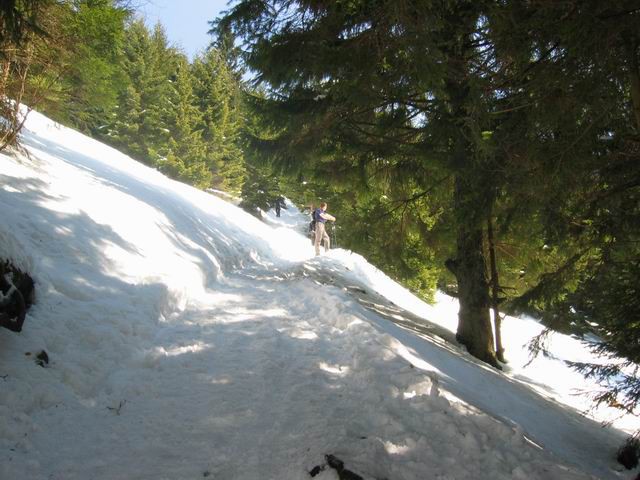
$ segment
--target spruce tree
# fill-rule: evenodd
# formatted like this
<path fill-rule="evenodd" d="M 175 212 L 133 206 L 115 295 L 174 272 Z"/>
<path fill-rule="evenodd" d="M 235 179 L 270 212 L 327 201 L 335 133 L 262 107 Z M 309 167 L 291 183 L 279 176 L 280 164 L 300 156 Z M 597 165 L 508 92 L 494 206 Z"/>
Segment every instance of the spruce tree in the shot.
<path fill-rule="evenodd" d="M 3 7 L 2 29 L 7 29 L 0 44 L 0 59 L 3 73 L 0 82 L 0 94 L 5 99 L 12 99 L 37 108 L 57 120 L 87 131 L 103 125 L 115 105 L 116 93 L 119 87 L 119 54 L 124 24 L 129 12 L 111 0 L 75 0 L 62 2 L 10 2 Z M 11 113 L 10 108 L 3 113 L 7 119 Z"/>
<path fill-rule="evenodd" d="M 134 157 L 154 166 L 160 157 L 160 152 L 165 151 L 169 142 L 169 131 L 168 124 L 172 109 L 170 97 L 172 93 L 172 78 L 175 74 L 180 55 L 174 48 L 170 47 L 162 26 L 158 24 L 154 27 L 153 32 L 149 31 L 142 20 L 135 20 L 127 27 L 123 66 L 126 77 L 126 86 L 119 94 L 118 106 L 109 130 L 108 135 L 116 145 Z"/>
<path fill-rule="evenodd" d="M 404 214 L 395 216 L 402 235 L 394 251 L 412 244 L 412 232 L 419 232 L 421 247 L 409 256 L 414 259 L 432 245 L 435 259 L 450 251 L 446 264 L 455 277 L 460 303 L 458 338 L 476 356 L 495 365 L 495 355 L 489 320 L 489 305 L 519 295 L 511 310 L 534 304 L 558 319 L 557 307 L 570 312 L 566 300 L 580 290 L 581 278 L 606 261 L 613 244 L 627 258 L 634 259 L 634 229 L 625 227 L 629 215 L 614 214 L 606 202 L 632 202 L 637 183 L 633 149 L 638 107 L 638 10 L 629 0 L 610 6 L 596 2 L 533 4 L 518 2 L 361 2 L 313 2 L 301 1 L 241 2 L 218 24 L 221 32 L 233 31 L 244 43 L 246 64 L 266 87 L 268 93 L 251 103 L 263 120 L 263 131 L 252 139 L 252 146 L 282 171 L 296 171 L 350 182 L 364 194 L 354 199 L 360 206 L 378 201 L 365 195 L 384 188 L 381 171 L 395 188 L 383 190 L 386 197 L 378 217 L 392 217 L 398 206 Z M 490 299 L 486 244 L 489 221 L 492 226 L 492 250 L 497 255 L 494 276 L 500 281 Z M 413 204 L 428 215 L 414 215 L 417 231 L 405 227 Z M 438 220 L 420 226 L 419 217 Z M 428 205 L 418 206 L 426 196 Z M 456 246 L 451 253 L 447 241 Z M 624 176 L 613 173 L 623 168 Z"/>
<path fill-rule="evenodd" d="M 161 158 L 156 165 L 170 176 L 201 188 L 207 188 L 211 182 L 211 175 L 207 162 L 207 149 L 201 131 L 197 128 L 201 122 L 201 114 L 196 103 L 196 98 L 193 92 L 190 70 L 186 57 L 179 60 L 177 72 L 172 84 L 173 88 L 171 93 L 170 102 L 173 108 L 168 114 L 167 123 L 170 131 L 168 143 L 165 150 L 161 152 Z"/>
<path fill-rule="evenodd" d="M 640 122 L 637 114 L 640 101 L 637 91 L 640 56 L 638 22 L 640 11 L 635 3 L 626 1 L 607 4 L 589 1 L 574 5 L 550 5 L 539 11 L 521 10 L 524 17 L 542 16 L 534 35 L 554 49 L 548 64 L 553 69 L 543 82 L 539 78 L 537 88 L 529 87 L 530 97 L 548 108 L 537 111 L 535 153 L 541 157 L 534 163 L 545 168 L 529 169 L 528 174 L 514 177 L 523 188 L 510 194 L 510 216 L 528 215 L 537 230 L 538 244 L 542 247 L 536 264 L 547 263 L 541 276 L 531 276 L 532 284 L 511 303 L 516 310 L 534 310 L 548 325 L 579 335 L 595 333 L 589 342 L 596 352 L 612 358 L 597 364 L 575 364 L 577 368 L 601 380 L 603 389 L 595 395 L 597 400 L 629 410 L 637 406 L 640 390 L 636 377 L 640 353 L 637 347 L 638 296 L 637 267 L 640 256 L 638 245 L 640 235 L 638 201 L 640 194 Z M 530 131 L 520 132 L 525 138 L 533 134 L 533 122 L 519 121 L 519 125 L 529 125 Z M 526 185 L 536 185 L 535 192 Z"/>
<path fill-rule="evenodd" d="M 114 144 L 135 158 L 148 162 L 146 150 L 143 145 L 141 130 L 145 106 L 143 102 L 143 92 L 147 83 L 144 79 L 148 76 L 147 71 L 150 67 L 146 64 L 150 58 L 150 35 L 144 23 L 139 20 L 135 20 L 127 27 L 124 48 L 123 69 L 126 75 L 126 86 L 119 94 L 118 104 L 108 134 Z"/>
<path fill-rule="evenodd" d="M 6 53 L 5 48 L 10 45 L 18 45 L 22 44 L 30 33 L 47 36 L 47 32 L 41 27 L 41 16 L 43 13 L 52 2 L 52 0 L 5 0 L 0 5 L 0 57 L 6 57 Z"/>
<path fill-rule="evenodd" d="M 246 175 L 244 157 L 240 147 L 242 122 L 242 106 L 240 98 L 241 93 L 237 79 L 233 74 L 220 51 L 211 47 L 203 54 L 196 57 L 192 66 L 192 73 L 194 85 L 194 93 L 197 98 L 201 116 L 200 126 L 206 143 L 209 166 L 212 174 L 212 186 L 236 194 L 240 193 Z"/>
<path fill-rule="evenodd" d="M 58 55 L 60 89 L 63 94 L 60 104 L 46 111 L 57 120 L 86 132 L 96 133 L 105 126 L 116 105 L 118 92 L 122 87 L 125 79 L 121 67 L 121 55 L 124 37 L 125 23 L 129 15 L 128 10 L 115 6 L 113 0 L 76 0 L 69 3 L 64 16 L 61 20 L 62 34 L 68 44 L 67 55 Z"/>
<path fill-rule="evenodd" d="M 430 188 L 447 187 L 457 236 L 455 256 L 446 263 L 457 279 L 460 304 L 458 338 L 474 356 L 497 366 L 489 315 L 489 298 L 483 250 L 483 227 L 493 199 L 484 153 L 478 147 L 483 129 L 481 76 L 474 75 L 474 68 L 482 59 L 474 40 L 482 13 L 481 6 L 473 2 L 459 2 L 442 7 L 441 3 L 379 2 L 319 3 L 301 2 L 266 2 L 260 5 L 241 2 L 221 23 L 222 28 L 230 24 L 247 43 L 247 63 L 270 87 L 262 106 L 273 126 L 272 137 L 258 140 L 255 144 L 285 168 L 299 162 L 324 166 L 332 163 L 338 171 L 384 168 L 385 162 L 392 161 L 400 175 L 406 168 L 428 173 Z M 424 184 L 424 178 L 417 178 L 417 185 Z M 278 15 L 285 15 L 292 21 L 286 21 Z"/>

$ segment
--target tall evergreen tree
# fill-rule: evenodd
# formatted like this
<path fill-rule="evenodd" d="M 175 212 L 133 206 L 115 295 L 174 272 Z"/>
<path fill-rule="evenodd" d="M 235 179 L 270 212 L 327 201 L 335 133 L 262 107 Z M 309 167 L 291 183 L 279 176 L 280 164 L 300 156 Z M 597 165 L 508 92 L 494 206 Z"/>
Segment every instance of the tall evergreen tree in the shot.
<path fill-rule="evenodd" d="M 118 106 L 108 133 L 114 144 L 133 156 L 154 166 L 161 152 L 166 150 L 169 140 L 168 120 L 171 115 L 172 78 L 175 74 L 180 55 L 176 50 L 170 47 L 162 26 L 158 24 L 150 33 L 142 20 L 135 20 L 128 26 L 125 45 L 123 66 L 126 76 L 126 87 L 120 92 Z"/>
<path fill-rule="evenodd" d="M 348 179 L 364 193 L 382 188 L 381 171 L 395 188 L 385 189 L 387 213 L 404 212 L 396 218 L 403 225 L 413 204 L 422 215 L 413 215 L 417 230 L 401 228 L 403 246 L 411 245 L 412 232 L 418 231 L 423 245 L 416 251 L 424 254 L 432 244 L 436 258 L 441 258 L 452 238 L 455 247 L 445 264 L 455 276 L 460 303 L 458 338 L 477 357 L 496 365 L 489 313 L 490 299 L 486 260 L 487 224 L 497 222 L 492 244 L 499 255 L 498 292 L 522 295 L 520 305 L 547 297 L 546 307 L 564 302 L 588 264 L 597 265 L 607 238 L 622 228 L 614 217 L 586 198 L 633 198 L 635 170 L 602 139 L 610 135 L 619 140 L 616 125 L 636 111 L 638 9 L 630 1 L 614 6 L 591 3 L 454 2 L 370 1 L 342 2 L 291 1 L 239 2 L 219 24 L 221 32 L 232 30 L 244 42 L 246 63 L 269 89 L 267 96 L 253 102 L 263 121 L 263 133 L 254 138 L 254 146 L 283 170 L 300 169 L 334 179 Z M 593 228 L 593 212 L 599 212 L 599 225 L 612 228 Z M 625 165 L 626 173 L 616 178 L 614 165 Z M 372 201 L 355 198 L 360 205 Z"/>
<path fill-rule="evenodd" d="M 170 176 L 201 188 L 207 188 L 211 182 L 211 173 L 208 167 L 206 145 L 202 137 L 202 131 L 198 128 L 202 116 L 197 106 L 192 86 L 192 80 L 188 63 L 185 57 L 179 61 L 177 72 L 173 82 L 173 90 L 170 98 L 173 108 L 168 114 L 167 124 L 170 128 L 169 140 L 166 148 L 157 164 L 159 168 Z"/>
<path fill-rule="evenodd" d="M 213 175 L 212 186 L 234 193 L 239 194 L 246 176 L 243 153 L 240 147 L 240 136 L 243 120 L 239 84 L 226 62 L 220 51 L 211 47 L 207 52 L 195 58 L 192 67 L 194 90 L 201 114 L 201 128 L 204 140 L 207 144 L 209 166 Z"/>
<path fill-rule="evenodd" d="M 260 143 L 263 149 L 269 148 L 284 164 L 305 161 L 320 166 L 330 164 L 342 174 L 345 169 L 384 168 L 389 160 L 398 167 L 393 173 L 403 174 L 404 169 L 417 167 L 426 177 L 415 177 L 419 186 L 437 187 L 436 178 L 451 191 L 451 204 L 457 235 L 455 256 L 446 263 L 456 277 L 460 302 L 458 337 L 473 355 L 497 366 L 489 315 L 489 299 L 483 252 L 483 228 L 493 198 L 484 154 L 478 147 L 482 130 L 482 77 L 474 74 L 474 65 L 482 60 L 474 39 L 481 19 L 481 5 L 471 2 L 457 2 L 443 7 L 440 2 L 276 2 L 241 2 L 221 24 L 233 26 L 249 45 L 246 61 L 272 89 L 264 102 L 272 122 L 277 125 L 274 137 Z"/>
<path fill-rule="evenodd" d="M 113 0 L 75 0 L 70 2 L 68 12 L 63 20 L 64 34 L 73 45 L 64 71 L 61 76 L 61 90 L 65 93 L 64 108 L 58 109 L 57 119 L 82 130 L 96 132 L 105 125 L 116 105 L 118 93 L 125 79 L 121 67 L 121 57 L 126 21 L 130 14 L 129 10 L 116 6 Z"/>
<path fill-rule="evenodd" d="M 29 33 L 33 33 L 46 36 L 46 32 L 40 25 L 41 15 L 52 2 L 51 0 L 5 0 L 0 5 L 0 57 L 4 57 L 6 54 L 5 48 L 10 45 L 19 45 L 23 43 Z"/>
<path fill-rule="evenodd" d="M 544 83 L 539 79 L 534 99 L 548 107 L 553 114 L 540 114 L 536 117 L 539 154 L 548 160 L 535 163 L 555 168 L 530 169 L 527 176 L 530 184 L 538 185 L 536 195 L 531 195 L 531 188 L 521 188 L 529 200 L 510 194 L 511 212 L 522 211 L 525 204 L 539 230 L 539 244 L 544 245 L 544 254 L 537 259 L 552 259 L 551 268 L 534 280 L 529 288 L 513 302 L 517 309 L 534 308 L 550 325 L 576 333 L 595 332 L 600 340 L 591 344 L 596 352 L 625 359 L 590 365 L 575 365 L 581 370 L 602 380 L 603 390 L 597 394 L 596 400 L 631 410 L 640 398 L 640 385 L 635 374 L 640 357 L 637 345 L 638 332 L 636 326 L 640 311 L 634 299 L 638 296 L 637 267 L 640 257 L 638 246 L 640 231 L 638 200 L 640 193 L 640 122 L 637 114 L 640 103 L 637 89 L 640 58 L 639 39 L 640 9 L 635 2 L 625 1 L 608 4 L 588 1 L 577 4 L 551 4 L 538 11 L 522 9 L 519 14 L 528 17 L 541 17 L 534 35 L 553 48 L 552 61 L 548 62 L 554 69 Z"/>
<path fill-rule="evenodd" d="M 278 177 L 265 166 L 248 164 L 246 168 L 247 174 L 243 183 L 241 193 L 242 200 L 240 204 L 241 208 L 261 219 L 263 211 L 267 211 L 274 207 L 276 199 L 281 196 L 281 191 Z"/>
<path fill-rule="evenodd" d="M 3 6 L 2 29 L 9 29 L 3 37 L 7 43 L 0 45 L 0 59 L 3 71 L 0 88 L 3 99 L 12 99 L 40 109 L 55 119 L 86 130 L 102 124 L 108 112 L 115 104 L 118 79 L 118 54 L 125 20 L 129 13 L 125 8 L 121 8 L 115 0 L 71 0 L 56 2 L 46 0 L 39 2 L 10 2 Z M 21 30 L 12 33 L 11 29 Z"/>

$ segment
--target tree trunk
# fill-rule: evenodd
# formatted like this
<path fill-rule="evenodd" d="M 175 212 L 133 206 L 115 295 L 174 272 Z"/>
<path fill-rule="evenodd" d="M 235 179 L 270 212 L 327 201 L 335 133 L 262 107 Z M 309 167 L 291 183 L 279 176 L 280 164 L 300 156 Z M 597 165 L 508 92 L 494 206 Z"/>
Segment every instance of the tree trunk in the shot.
<path fill-rule="evenodd" d="M 494 324 L 496 348 L 496 353 L 497 357 L 500 362 L 506 363 L 504 355 L 504 348 L 502 344 L 501 331 L 501 320 L 499 308 L 499 279 L 495 251 L 495 243 L 493 227 L 493 221 L 491 215 L 489 215 L 487 223 L 487 232 L 489 251 L 491 277 L 490 281 L 491 285 L 491 300 L 494 318 Z"/>
<path fill-rule="evenodd" d="M 450 150 L 450 167 L 455 175 L 453 199 L 457 233 L 456 259 L 446 261 L 446 265 L 456 276 L 458 287 L 459 319 L 456 337 L 460 343 L 466 346 L 470 354 L 500 369 L 495 353 L 490 315 L 490 303 L 483 244 L 485 222 L 493 200 L 491 179 L 477 151 L 477 133 L 481 130 L 475 106 L 479 105 L 478 91 L 471 85 L 469 72 L 473 68 L 469 63 L 470 54 L 473 50 L 472 39 L 480 13 L 477 2 L 454 2 L 455 6 L 445 18 L 448 27 L 444 33 L 451 41 L 443 47 L 446 63 L 445 98 L 448 105 L 446 122 L 449 130 Z"/>
<path fill-rule="evenodd" d="M 459 319 L 456 337 L 459 342 L 466 346 L 470 354 L 484 361 L 497 368 L 501 368 L 497 362 L 490 316 L 490 308 L 489 287 L 486 276 L 486 266 L 483 251 L 483 222 L 479 222 L 473 211 L 478 208 L 478 202 L 474 201 L 478 196 L 477 185 L 472 181 L 474 175 L 459 175 L 456 178 L 454 196 L 454 202 L 458 218 L 458 225 L 456 259 L 446 264 L 457 278 L 459 301 Z"/>
<path fill-rule="evenodd" d="M 638 39 L 635 37 L 627 37 L 625 40 L 625 46 L 627 51 L 628 59 L 630 90 L 632 106 L 636 123 L 636 129 L 640 134 L 640 68 L 638 56 Z"/>

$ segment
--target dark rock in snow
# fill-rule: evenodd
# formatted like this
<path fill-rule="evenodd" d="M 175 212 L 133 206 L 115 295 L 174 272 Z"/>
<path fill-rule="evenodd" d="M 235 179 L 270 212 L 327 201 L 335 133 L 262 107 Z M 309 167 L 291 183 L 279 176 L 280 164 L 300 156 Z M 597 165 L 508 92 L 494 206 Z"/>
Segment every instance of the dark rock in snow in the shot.
<path fill-rule="evenodd" d="M 49 359 L 48 355 L 45 350 L 43 350 L 38 353 L 36 357 L 36 361 L 35 361 L 39 366 L 44 367 L 49 364 Z"/>
<path fill-rule="evenodd" d="M 640 454 L 640 440 L 634 437 L 627 439 L 624 445 L 620 447 L 617 453 L 617 461 L 623 465 L 626 469 L 632 469 L 638 466 Z"/>
<path fill-rule="evenodd" d="M 325 466 L 318 466 L 320 465 L 316 466 L 309 472 L 309 474 L 311 477 L 315 477 L 317 475 L 325 469 Z"/>
<path fill-rule="evenodd" d="M 340 480 L 364 480 L 361 476 L 349 470 L 344 467 L 344 462 L 338 458 L 333 455 L 326 455 L 325 458 L 329 466 L 337 471 Z"/>
<path fill-rule="evenodd" d="M 9 262 L 4 260 L 0 260 L 0 300 L 0 326 L 15 332 L 21 332 L 27 310 L 31 305 L 33 299 L 34 287 L 34 283 L 31 277 L 27 274 L 16 268 Z"/>

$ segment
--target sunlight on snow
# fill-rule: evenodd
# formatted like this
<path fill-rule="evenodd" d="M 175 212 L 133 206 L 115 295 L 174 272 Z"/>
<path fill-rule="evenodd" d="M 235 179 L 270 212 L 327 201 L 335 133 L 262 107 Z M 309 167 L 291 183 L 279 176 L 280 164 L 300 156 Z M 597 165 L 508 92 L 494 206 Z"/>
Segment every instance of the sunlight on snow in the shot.
<path fill-rule="evenodd" d="M 393 442 L 389 441 L 385 441 L 384 446 L 387 453 L 395 455 L 408 453 L 411 449 L 411 447 L 407 445 L 394 444 Z"/>
<path fill-rule="evenodd" d="M 159 356 L 166 356 L 168 357 L 180 355 L 188 353 L 197 353 L 207 348 L 211 347 L 211 345 L 200 342 L 196 342 L 195 344 L 183 346 L 169 348 L 159 347 L 155 347 L 153 353 Z"/>
<path fill-rule="evenodd" d="M 317 334 L 311 330 L 307 330 L 295 329 L 289 333 L 290 337 L 303 340 L 315 340 L 319 338 Z M 286 332 L 286 329 L 278 329 L 279 332 Z"/>
<path fill-rule="evenodd" d="M 348 366 L 336 365 L 330 365 L 325 362 L 320 362 L 318 365 L 320 369 L 329 373 L 337 375 L 342 376 L 346 375 L 350 370 Z"/>

